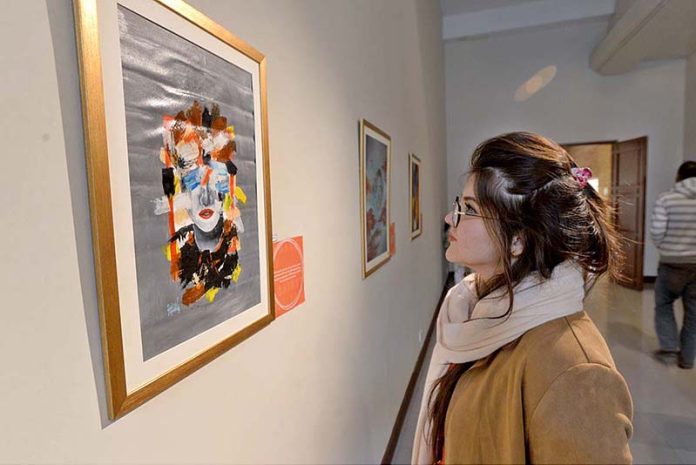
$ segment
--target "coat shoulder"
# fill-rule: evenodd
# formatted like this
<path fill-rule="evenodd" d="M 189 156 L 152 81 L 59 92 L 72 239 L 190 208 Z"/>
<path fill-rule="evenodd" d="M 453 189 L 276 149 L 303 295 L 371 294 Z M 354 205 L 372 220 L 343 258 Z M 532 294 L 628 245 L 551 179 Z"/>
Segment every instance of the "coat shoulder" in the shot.
<path fill-rule="evenodd" d="M 533 406 L 538 402 L 557 377 L 575 366 L 586 364 L 596 364 L 615 370 L 615 365 L 606 342 L 595 325 L 586 313 L 584 311 L 551 321 L 529 331 L 521 337 L 515 351 L 519 351 L 524 354 L 525 364 L 523 383 L 527 402 Z"/>

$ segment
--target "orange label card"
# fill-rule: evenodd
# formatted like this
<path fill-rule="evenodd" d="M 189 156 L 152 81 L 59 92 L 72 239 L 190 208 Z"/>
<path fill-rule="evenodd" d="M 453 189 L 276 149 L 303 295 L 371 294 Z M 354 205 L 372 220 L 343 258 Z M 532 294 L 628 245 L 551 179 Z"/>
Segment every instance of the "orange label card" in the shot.
<path fill-rule="evenodd" d="M 296 237 L 274 242 L 273 249 L 274 287 L 276 311 L 276 317 L 280 316 L 305 302 L 304 285 L 303 236 L 296 236 Z"/>
<path fill-rule="evenodd" d="M 395 254 L 395 223 L 391 223 L 389 231 L 390 235 L 390 256 L 394 256 Z"/>

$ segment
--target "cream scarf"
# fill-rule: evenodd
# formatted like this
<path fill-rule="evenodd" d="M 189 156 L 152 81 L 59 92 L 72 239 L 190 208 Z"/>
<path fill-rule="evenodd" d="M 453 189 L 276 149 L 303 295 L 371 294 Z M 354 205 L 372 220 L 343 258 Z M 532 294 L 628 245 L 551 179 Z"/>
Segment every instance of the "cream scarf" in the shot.
<path fill-rule="evenodd" d="M 481 300 L 477 300 L 474 285 L 474 275 L 469 275 L 449 291 L 444 300 L 437 318 L 436 341 L 426 378 L 412 454 L 412 463 L 418 465 L 433 464 L 428 443 L 429 438 L 428 399 L 433 383 L 442 376 L 450 363 L 460 364 L 480 359 L 522 336 L 525 332 L 546 322 L 581 311 L 585 294 L 585 288 L 582 270 L 575 262 L 567 261 L 555 267 L 549 280 L 542 280 L 536 272 L 522 280 L 514 290 L 514 307 L 508 318 L 486 319 L 505 314 L 509 304 L 505 290 L 498 290 Z"/>

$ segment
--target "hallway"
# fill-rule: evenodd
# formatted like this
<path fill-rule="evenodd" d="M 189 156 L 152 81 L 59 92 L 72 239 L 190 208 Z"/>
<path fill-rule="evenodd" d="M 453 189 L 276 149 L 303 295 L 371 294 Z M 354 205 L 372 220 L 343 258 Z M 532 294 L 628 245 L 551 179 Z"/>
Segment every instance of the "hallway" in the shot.
<path fill-rule="evenodd" d="M 633 435 L 631 447 L 635 464 L 648 463 L 696 463 L 696 370 L 682 370 L 674 366 L 666 366 L 654 360 L 650 355 L 657 345 L 652 323 L 653 313 L 654 285 L 649 285 L 641 292 L 614 285 L 604 280 L 597 285 L 588 298 L 586 310 L 607 340 L 617 366 L 629 384 L 634 404 Z M 393 463 L 410 463 L 411 447 L 423 385 L 424 369 L 421 374 L 396 448 Z M 676 304 L 678 321 L 681 321 L 682 312 L 681 301 Z M 426 363 L 430 357 L 428 353 Z"/>
<path fill-rule="evenodd" d="M 0 220 L 6 238 L 0 246 L 0 365 L 0 464 L 66 465 L 337 464 L 409 463 L 424 381 L 412 370 L 421 353 L 429 363 L 425 340 L 450 262 L 483 271 L 495 264 L 500 229 L 537 235 L 534 249 L 549 257 L 599 256 L 592 249 L 607 241 L 596 193 L 614 207 L 617 228 L 645 246 L 626 254 L 635 281 L 655 277 L 662 254 L 685 242 L 691 263 L 694 234 L 680 227 L 655 245 L 648 233 L 654 216 L 662 225 L 662 195 L 674 189 L 680 165 L 696 159 L 696 0 L 30 0 L 3 2 L 0 32 L 5 174 L 0 191 L 6 202 Z M 631 390 L 635 407 L 632 447 L 636 463 L 696 463 L 696 370 L 681 370 L 654 360 L 653 287 L 639 293 L 603 282 L 588 300 L 588 312 L 602 331 Z M 595 433 L 585 450 L 602 453 L 603 421 L 569 434 L 539 418 L 545 430 L 576 439 Z M 580 411 L 612 412 L 592 393 Z M 577 408 L 582 388 L 570 382 L 571 404 Z M 554 417 L 572 422 L 575 416 L 552 406 Z M 463 416 L 500 419 L 498 410 Z M 468 176 L 492 168 L 491 178 Z M 414 394 L 403 402 L 407 382 Z M 510 403 L 491 401 L 511 413 Z M 495 399 L 486 388 L 481 399 Z M 498 443 L 485 452 L 504 450 Z"/>

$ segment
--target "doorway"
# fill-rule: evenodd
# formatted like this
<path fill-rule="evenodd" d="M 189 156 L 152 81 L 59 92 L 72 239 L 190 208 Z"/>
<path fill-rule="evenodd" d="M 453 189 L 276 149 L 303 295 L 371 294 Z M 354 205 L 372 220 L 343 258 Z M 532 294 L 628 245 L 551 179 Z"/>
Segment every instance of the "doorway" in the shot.
<path fill-rule="evenodd" d="M 594 177 L 589 181 L 601 196 L 611 204 L 614 210 L 614 222 L 617 229 L 624 239 L 621 244 L 623 254 L 625 258 L 618 284 L 634 289 L 642 290 L 644 281 L 643 272 L 645 229 L 645 202 L 647 159 L 647 136 L 626 141 L 606 141 L 566 144 L 562 145 L 580 166 L 590 167 Z"/>

